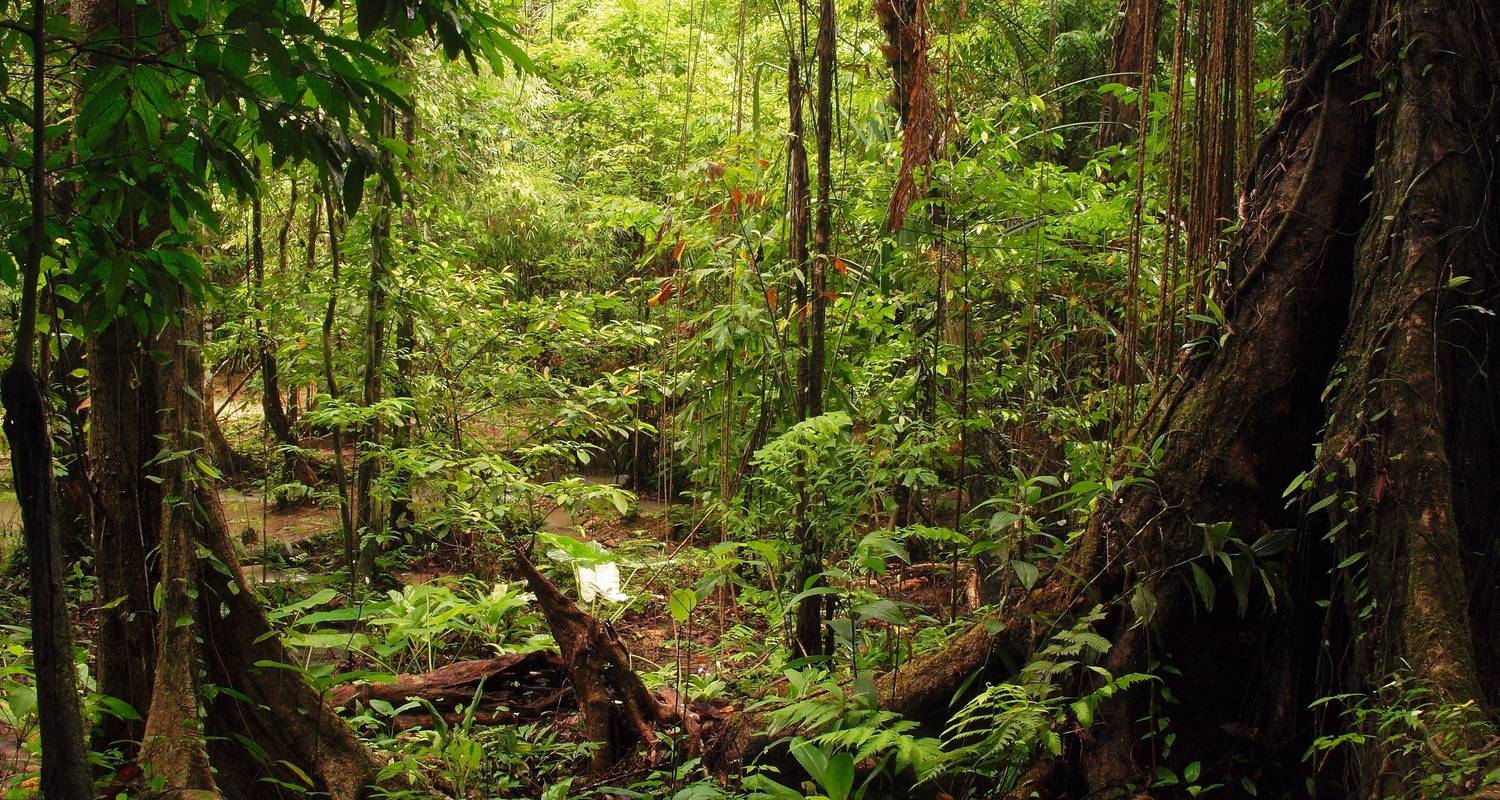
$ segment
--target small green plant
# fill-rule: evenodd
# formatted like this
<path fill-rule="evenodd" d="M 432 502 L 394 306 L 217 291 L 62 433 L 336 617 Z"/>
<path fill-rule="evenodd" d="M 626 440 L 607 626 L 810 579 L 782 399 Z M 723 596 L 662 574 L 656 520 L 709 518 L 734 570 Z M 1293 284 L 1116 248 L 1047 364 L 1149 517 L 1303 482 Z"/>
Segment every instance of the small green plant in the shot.
<path fill-rule="evenodd" d="M 1303 758 L 1322 761 L 1335 751 L 1370 751 L 1397 771 L 1385 782 L 1382 797 L 1430 800 L 1474 795 L 1480 788 L 1500 785 L 1500 734 L 1483 710 L 1471 701 L 1456 703 L 1443 701 L 1435 688 L 1405 672 L 1397 672 L 1373 695 L 1349 693 L 1319 698 L 1312 707 L 1341 706 L 1342 731 L 1317 737 Z"/>
<path fill-rule="evenodd" d="M 1011 682 L 989 684 L 955 714 L 944 734 L 952 768 L 991 777 L 1001 786 L 1013 785 L 1039 749 L 1058 756 L 1062 751 L 1062 728 L 1071 721 L 1083 729 L 1091 726 L 1100 703 L 1143 682 L 1154 680 L 1153 676 L 1137 673 L 1115 676 L 1095 662 L 1109 650 L 1112 644 L 1093 629 L 1105 617 L 1102 608 L 1096 607 L 1068 629 L 1057 632 Z M 1094 674 L 1098 687 L 1083 696 L 1069 696 L 1063 682 L 1081 671 Z"/>
<path fill-rule="evenodd" d="M 789 693 L 768 715 L 771 732 L 786 734 L 790 751 L 823 791 L 821 797 L 852 800 L 863 795 L 865 785 L 878 776 L 910 773 L 920 781 L 940 772 L 947 758 L 938 739 L 917 735 L 917 724 L 892 712 L 877 709 L 871 685 L 866 681 L 851 699 L 828 673 L 820 669 L 785 670 Z M 848 761 L 850 777 L 856 764 L 872 764 L 864 784 L 856 791 L 844 779 L 844 764 Z M 792 790 L 762 775 L 754 780 L 765 797 L 802 796 L 777 793 Z"/>
<path fill-rule="evenodd" d="M 433 670 L 438 663 L 440 654 L 452 655 L 483 650 L 501 653 L 534 650 L 548 643 L 534 635 L 541 625 L 540 617 L 528 611 L 533 596 L 503 583 L 492 584 L 487 590 L 477 581 L 467 579 L 451 582 L 439 580 L 389 591 L 387 602 L 377 607 L 367 622 L 384 631 L 383 638 L 371 645 L 373 652 L 396 671 Z"/>

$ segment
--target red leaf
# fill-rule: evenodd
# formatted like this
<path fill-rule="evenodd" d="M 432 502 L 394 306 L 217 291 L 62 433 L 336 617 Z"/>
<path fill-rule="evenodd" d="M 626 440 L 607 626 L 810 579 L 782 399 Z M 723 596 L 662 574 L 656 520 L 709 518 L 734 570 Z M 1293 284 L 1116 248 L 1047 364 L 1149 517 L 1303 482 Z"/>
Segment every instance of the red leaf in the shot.
<path fill-rule="evenodd" d="M 667 301 L 671 297 L 673 285 L 670 278 L 663 286 L 657 295 L 648 300 L 648 306 L 654 307 Z"/>

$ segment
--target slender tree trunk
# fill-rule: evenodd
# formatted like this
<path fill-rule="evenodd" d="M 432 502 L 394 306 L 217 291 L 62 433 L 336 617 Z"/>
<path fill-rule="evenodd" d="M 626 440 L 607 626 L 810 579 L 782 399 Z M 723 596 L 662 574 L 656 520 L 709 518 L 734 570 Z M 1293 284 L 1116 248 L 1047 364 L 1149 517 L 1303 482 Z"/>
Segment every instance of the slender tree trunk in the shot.
<path fill-rule="evenodd" d="M 333 351 L 334 327 L 337 315 L 337 300 L 340 289 L 341 260 L 339 246 L 339 230 L 332 188 L 325 185 L 323 196 L 328 222 L 329 253 L 331 268 L 331 280 L 321 333 L 322 366 L 326 390 L 331 401 L 338 402 L 342 397 L 334 364 Z M 339 506 L 344 548 L 345 563 L 350 572 L 351 584 L 357 580 L 358 535 L 354 515 L 350 487 L 344 464 L 344 442 L 342 425 L 334 425 L 332 433 L 334 475 L 339 496 Z M 317 217 L 315 212 L 311 224 L 308 259 L 309 267 L 315 262 Z"/>
<path fill-rule="evenodd" d="M 256 333 L 263 384 L 262 407 L 266 421 L 277 443 L 283 445 L 296 445 L 282 400 L 273 339 L 267 329 L 264 295 L 265 289 L 265 254 L 262 194 L 265 187 L 258 183 L 256 192 L 251 199 L 251 258 L 255 297 L 254 301 Z M 255 171 L 258 180 L 261 176 L 258 162 Z"/>
<path fill-rule="evenodd" d="M 827 270 L 832 257 L 832 183 L 831 172 L 833 116 L 833 83 L 836 64 L 836 10 L 832 0 L 821 0 L 816 48 L 817 70 L 815 137 L 818 156 L 817 181 L 817 205 L 813 230 L 813 255 L 806 262 L 811 269 L 810 292 L 811 318 L 805 344 L 805 395 L 802 403 L 804 419 L 823 414 L 824 379 L 826 355 L 825 330 L 828 299 Z M 796 640 L 805 655 L 829 654 L 833 649 L 824 623 L 831 616 L 832 606 L 827 595 L 804 598 L 797 609 Z M 803 497 L 799 505 L 802 510 L 800 543 L 802 554 L 798 577 L 798 589 L 820 586 L 826 545 L 816 527 L 807 517 L 809 498 Z"/>
<path fill-rule="evenodd" d="M 0 400 L 4 406 L 3 428 L 10 446 L 13 482 L 21 512 L 28 564 L 33 658 L 42 748 L 41 787 L 46 796 L 58 800 L 85 800 L 91 796 L 90 770 L 77 691 L 70 615 L 67 604 L 59 532 L 53 521 L 52 449 L 44 396 L 33 366 L 41 262 L 46 246 L 47 188 L 45 134 L 46 13 L 44 0 L 33 0 L 30 36 L 32 55 L 30 210 L 28 244 L 21 276 L 22 299 L 11 364 L 0 377 Z"/>
<path fill-rule="evenodd" d="M 794 299 L 796 303 L 795 313 L 798 320 L 798 353 L 795 401 L 795 415 L 800 420 L 807 418 L 808 353 L 809 347 L 809 269 L 808 246 L 810 222 L 807 153 L 805 143 L 803 69 L 801 56 L 794 52 L 789 59 L 788 76 L 789 131 L 788 148 L 788 258 L 795 273 Z"/>
<path fill-rule="evenodd" d="M 411 379 L 415 366 L 416 334 L 414 305 L 410 296 L 402 296 L 399 301 L 399 318 L 395 334 L 395 388 L 399 395 L 411 402 L 414 395 Z M 403 470 L 395 476 L 394 485 L 400 488 L 391 499 L 388 515 L 388 526 L 393 532 L 402 533 L 409 531 L 416 521 L 415 509 L 411 496 L 411 474 Z M 403 180 L 409 183 L 412 176 L 410 165 L 416 142 L 416 114 L 414 102 L 413 108 L 404 113 L 401 121 L 402 137 L 407 149 L 407 157 L 403 171 Z M 409 252 L 417 249 L 417 223 L 413 203 L 409 200 L 403 204 L 402 226 Z M 393 448 L 408 447 L 413 440 L 415 421 L 411 414 L 404 414 L 393 432 Z M 409 282 L 405 292 L 414 292 L 420 289 L 420 282 Z M 410 70 L 410 56 L 403 53 L 403 64 Z"/>
<path fill-rule="evenodd" d="M 265 256 L 262 193 L 265 187 L 257 181 L 256 193 L 251 198 L 252 234 L 251 254 L 254 286 L 255 332 L 257 338 L 262 386 L 261 404 L 264 418 L 275 443 L 282 451 L 283 478 L 311 487 L 316 485 L 317 480 L 306 460 L 298 454 L 301 444 L 294 431 L 282 397 L 275 341 L 270 332 L 265 299 Z M 287 220 L 279 235 L 279 257 L 284 267 L 288 231 L 297 201 L 297 188 L 294 180 L 292 187 Z M 260 168 L 257 162 L 256 174 L 259 179 Z"/>
<path fill-rule="evenodd" d="M 383 399 L 387 341 L 387 324 L 390 285 L 392 278 L 391 251 L 391 194 L 381 178 L 370 230 L 371 246 L 371 264 L 368 287 L 362 401 L 365 409 L 373 409 Z M 368 577 L 374 572 L 385 520 L 380 516 L 375 487 L 380 469 L 378 452 L 386 427 L 376 416 L 362 430 L 358 466 L 356 472 L 356 527 L 363 540 L 360 553 L 358 575 Z M 386 136 L 394 136 L 394 111 L 387 107 L 382 112 L 382 128 Z"/>
<path fill-rule="evenodd" d="M 798 352 L 795 400 L 796 419 L 805 420 L 810 417 L 811 337 L 809 273 L 811 265 L 808 255 L 809 217 L 809 196 L 807 154 L 805 144 L 803 68 L 801 54 L 805 48 L 805 27 L 802 27 L 788 63 L 789 142 L 788 191 L 789 227 L 788 257 L 796 274 L 794 291 L 798 324 Z M 798 467 L 799 493 L 795 511 L 797 544 L 800 549 L 795 591 L 809 589 L 822 570 L 821 557 L 815 543 L 805 467 Z M 794 650 L 799 656 L 812 657 L 824 654 L 821 597 L 804 599 L 795 610 Z M 805 8 L 798 18 L 805 19 Z"/>

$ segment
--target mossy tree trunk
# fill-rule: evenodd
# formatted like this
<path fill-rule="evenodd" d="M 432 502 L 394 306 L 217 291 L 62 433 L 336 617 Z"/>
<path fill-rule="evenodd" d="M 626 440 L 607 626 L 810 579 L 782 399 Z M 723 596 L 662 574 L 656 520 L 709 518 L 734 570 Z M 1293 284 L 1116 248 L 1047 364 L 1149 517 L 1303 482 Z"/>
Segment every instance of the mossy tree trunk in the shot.
<path fill-rule="evenodd" d="M 135 509 L 138 516 L 159 518 L 161 603 L 155 618 L 156 632 L 140 758 L 145 775 L 163 780 L 170 795 L 181 797 L 292 798 L 313 790 L 341 800 L 365 797 L 375 773 L 374 762 L 330 704 L 290 670 L 273 665 L 292 663 L 242 574 L 216 491 L 196 465 L 196 445 L 206 409 L 194 387 L 202 380 L 201 353 L 190 308 L 186 322 L 169 324 L 158 340 L 162 358 L 151 414 L 176 456 L 156 461 L 152 468 L 164 491 Z M 120 663 L 116 653 L 100 652 L 101 672 L 131 672 L 141 665 Z"/>

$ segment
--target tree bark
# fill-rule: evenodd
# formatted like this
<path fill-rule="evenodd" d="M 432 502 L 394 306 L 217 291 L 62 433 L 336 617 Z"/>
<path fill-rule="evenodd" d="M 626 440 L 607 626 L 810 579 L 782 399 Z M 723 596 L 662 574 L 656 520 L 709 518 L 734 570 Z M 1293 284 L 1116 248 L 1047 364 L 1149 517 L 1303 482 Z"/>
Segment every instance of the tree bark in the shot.
<path fill-rule="evenodd" d="M 400 396 L 411 402 L 414 394 L 410 378 L 415 368 L 414 359 L 417 344 L 413 297 L 401 296 L 399 303 L 399 318 L 395 333 L 395 387 Z M 395 477 L 394 483 L 399 489 L 391 499 L 387 523 L 390 530 L 399 533 L 409 532 L 416 522 L 416 514 L 411 492 L 412 475 L 403 469 Z M 410 158 L 415 149 L 417 124 L 414 102 L 413 107 L 404 113 L 401 120 L 402 137 L 407 149 L 408 156 L 403 169 L 403 182 L 409 182 L 412 177 Z M 418 246 L 417 235 L 417 222 L 412 203 L 409 198 L 403 205 L 402 226 L 408 251 L 415 255 Z M 393 447 L 400 448 L 409 446 L 414 438 L 415 421 L 412 414 L 404 414 L 393 432 Z M 403 53 L 403 68 L 410 69 L 410 55 Z M 412 292 L 420 287 L 420 282 L 412 282 L 405 291 Z"/>
<path fill-rule="evenodd" d="M 321 329 L 321 361 L 326 390 L 330 400 L 337 402 L 342 396 L 333 361 L 333 341 L 340 287 L 341 258 L 339 244 L 340 230 L 331 186 L 324 185 L 323 202 L 327 213 L 330 263 L 331 274 L 329 292 Z M 333 466 L 337 488 L 346 567 L 350 571 L 351 593 L 353 597 L 357 577 L 358 537 L 349 482 L 344 463 L 344 449 L 343 426 L 335 425 L 332 430 Z M 310 265 L 315 260 L 317 213 L 313 217 L 313 228 L 309 240 L 308 260 Z"/>
<path fill-rule="evenodd" d="M 156 611 L 151 597 L 159 575 L 159 563 L 148 557 L 160 543 L 162 489 L 147 466 L 158 450 L 154 397 L 156 392 L 157 368 L 145 354 L 145 337 L 128 321 L 117 321 L 89 338 L 87 350 L 90 387 L 89 461 L 94 492 L 95 552 L 111 555 L 96 562 L 100 610 L 95 669 L 101 693 L 123 700 L 143 716 L 149 706 L 156 657 Z M 140 722 L 107 716 L 93 734 L 98 745 L 120 745 L 129 754 L 145 732 Z"/>
<path fill-rule="evenodd" d="M 812 257 L 802 261 L 811 271 L 808 303 L 799 313 L 804 315 L 803 386 L 802 419 L 823 414 L 826 352 L 825 333 L 828 300 L 827 271 L 832 256 L 831 155 L 833 116 L 832 99 L 836 52 L 836 9 L 831 0 L 821 0 L 816 45 L 817 77 L 814 120 L 817 155 L 817 205 L 814 216 Z M 809 656 L 831 653 L 831 637 L 825 627 L 832 608 L 825 594 L 803 598 L 796 609 L 795 637 L 800 654 Z M 806 498 L 805 493 L 799 502 L 799 544 L 801 551 L 797 583 L 798 590 L 822 586 L 826 544 L 821 533 L 808 517 L 810 498 Z"/>
<path fill-rule="evenodd" d="M 196 488 L 209 480 L 187 456 L 198 449 L 188 439 L 194 435 L 190 416 L 197 402 L 188 394 L 181 353 L 161 368 L 159 411 L 163 431 L 174 454 L 158 466 L 164 480 L 164 501 L 156 513 L 162 515 L 159 559 L 161 570 L 156 661 L 139 760 L 145 770 L 144 779 L 162 785 L 165 798 L 213 798 L 221 796 L 208 758 L 202 721 L 198 712 L 200 663 L 198 643 L 201 632 L 195 601 L 200 575 L 194 531 L 198 514 Z M 198 327 L 196 318 L 185 325 L 170 325 L 165 333 L 174 350 L 186 349 L 180 337 Z"/>
<path fill-rule="evenodd" d="M 370 232 L 371 246 L 371 262 L 367 292 L 367 299 L 362 403 L 366 409 L 373 409 L 384 397 L 384 371 L 386 362 L 388 305 L 391 276 L 391 191 L 380 177 Z M 373 574 L 380 549 L 378 539 L 383 529 L 384 520 L 379 513 L 379 504 L 374 491 L 379 472 L 379 461 L 376 451 L 380 446 L 385 426 L 376 416 L 362 430 L 355 485 L 355 521 L 358 534 L 363 537 L 357 573 L 365 578 Z M 394 136 L 394 111 L 388 107 L 381 111 L 383 135 Z"/>
<path fill-rule="evenodd" d="M 1375 4 L 1382 25 L 1370 29 L 1368 49 L 1389 101 L 1376 120 L 1371 209 L 1355 261 L 1350 320 L 1336 374 L 1338 380 L 1319 466 L 1357 505 L 1332 514 L 1348 524 L 1335 543 L 1341 556 L 1368 553 L 1369 570 L 1344 570 L 1337 576 L 1347 626 L 1369 636 L 1369 642 L 1351 642 L 1350 680 L 1407 669 L 1440 703 L 1485 705 L 1497 699 L 1494 683 L 1485 695 L 1477 650 L 1487 649 L 1491 660 L 1498 644 L 1492 609 L 1497 556 L 1492 468 L 1500 433 L 1487 422 L 1500 407 L 1500 394 L 1479 376 L 1498 360 L 1492 344 L 1500 329 L 1493 316 L 1500 303 L 1500 279 L 1494 268 L 1500 249 L 1496 139 L 1500 126 L 1493 109 L 1500 93 L 1500 26 L 1488 4 L 1476 2 L 1387 2 Z M 1416 791 L 1398 771 L 1370 762 L 1357 775 L 1359 785 L 1405 796 Z M 1464 745 L 1475 749 L 1485 744 L 1476 731 Z M 1366 590 L 1377 606 L 1366 612 Z M 1487 577 L 1487 591 L 1472 580 Z"/>
<path fill-rule="evenodd" d="M 788 163 L 788 257 L 795 273 L 794 294 L 798 324 L 798 352 L 795 397 L 795 411 L 797 420 L 807 420 L 811 414 L 809 388 L 812 377 L 810 353 L 812 348 L 810 272 L 812 265 L 808 253 L 810 197 L 804 116 L 806 90 L 803 85 L 803 55 L 806 47 L 806 23 L 799 25 L 798 39 L 789 58 L 787 76 L 789 116 Z M 800 592 L 818 580 L 822 565 L 811 522 L 806 477 L 799 468 L 799 495 L 795 510 L 795 539 L 800 551 L 795 589 Z M 800 657 L 812 657 L 825 654 L 821 597 L 805 598 L 794 611 L 793 649 Z M 805 0 L 799 0 L 804 10 L 799 19 L 805 18 Z"/>
<path fill-rule="evenodd" d="M 949 123 L 949 113 L 942 105 L 932 85 L 929 58 L 931 36 L 927 19 L 929 0 L 877 0 L 873 7 L 887 40 L 883 52 L 892 72 L 893 86 L 890 102 L 896 110 L 901 137 L 901 164 L 888 206 L 886 225 L 890 231 L 900 231 L 905 223 L 910 205 L 928 191 L 928 169 L 943 151 Z M 941 214 L 940 205 L 934 205 L 932 214 Z"/>
<path fill-rule="evenodd" d="M 42 748 L 41 785 L 48 796 L 66 800 L 85 800 L 91 796 L 89 761 L 80 711 L 73 652 L 72 622 L 67 607 L 61 547 L 52 512 L 52 468 L 51 445 L 41 388 L 28 364 L 15 360 L 0 378 L 0 398 L 3 402 L 5 434 L 11 448 L 13 482 L 21 511 L 27 558 L 33 659 Z"/>
<path fill-rule="evenodd" d="M 67 601 L 59 528 L 53 517 L 53 456 L 45 399 L 33 365 L 42 258 L 46 250 L 46 222 L 48 214 L 46 160 L 46 7 L 43 0 L 33 0 L 29 37 L 31 52 L 31 160 L 28 177 L 31 202 L 26 251 L 21 268 L 21 305 L 16 327 L 12 362 L 0 377 L 0 401 L 4 405 L 3 429 L 10 447 L 13 483 L 20 509 L 27 560 L 33 660 L 41 742 L 44 752 L 40 778 L 42 792 L 57 800 L 85 800 L 91 795 L 90 772 L 76 682 L 71 623 Z"/>

